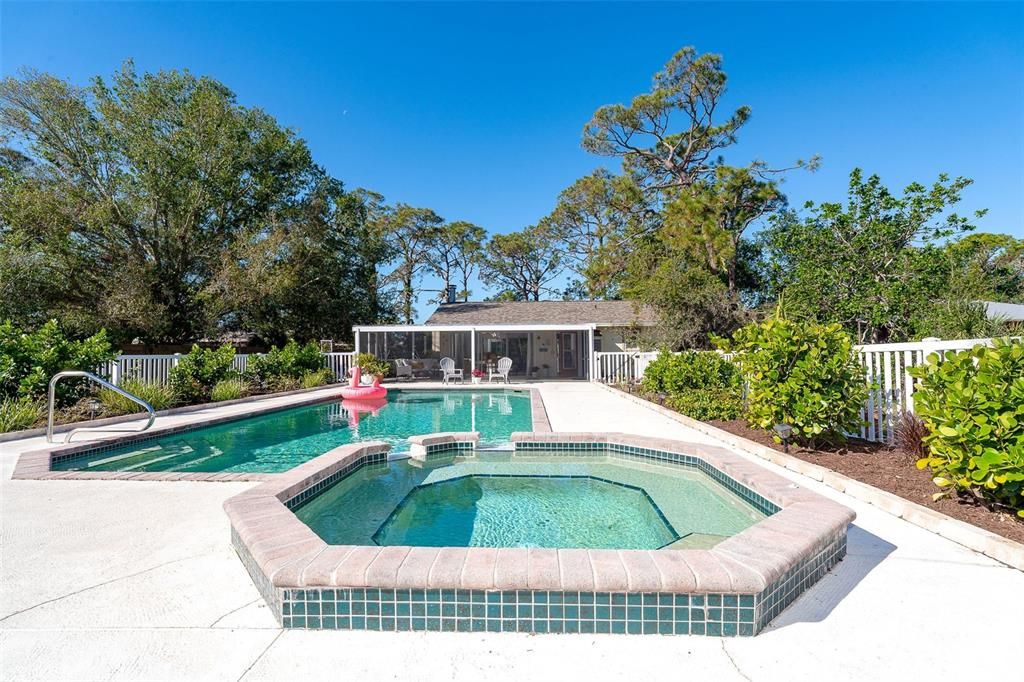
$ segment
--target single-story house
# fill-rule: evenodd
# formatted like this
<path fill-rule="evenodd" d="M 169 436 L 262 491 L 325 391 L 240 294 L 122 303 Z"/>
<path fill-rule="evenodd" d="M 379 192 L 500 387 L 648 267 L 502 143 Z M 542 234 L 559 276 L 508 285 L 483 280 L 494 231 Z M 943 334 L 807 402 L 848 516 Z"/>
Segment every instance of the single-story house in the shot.
<path fill-rule="evenodd" d="M 428 374 L 435 371 L 441 357 L 452 357 L 468 377 L 474 368 L 484 371 L 503 356 L 512 359 L 511 375 L 518 378 L 589 379 L 593 376 L 594 352 L 631 351 L 631 339 L 639 329 L 656 324 L 656 315 L 652 308 L 630 301 L 513 301 L 509 302 L 450 302 L 441 304 L 424 324 L 359 326 L 353 328 L 357 352 L 368 352 L 396 364 L 399 374 Z"/>

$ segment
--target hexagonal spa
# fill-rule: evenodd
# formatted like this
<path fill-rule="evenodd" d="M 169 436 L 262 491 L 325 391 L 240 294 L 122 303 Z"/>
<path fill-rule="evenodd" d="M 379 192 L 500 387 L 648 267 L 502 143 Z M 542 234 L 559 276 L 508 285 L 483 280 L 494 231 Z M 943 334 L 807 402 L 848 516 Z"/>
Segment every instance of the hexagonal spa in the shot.
<path fill-rule="evenodd" d="M 262 593 L 284 627 L 336 629 L 753 635 L 843 556 L 851 512 L 723 449 L 619 434 L 516 434 L 514 452 L 476 451 L 476 433 L 412 437 L 412 459 L 387 461 L 388 445 L 371 443 L 341 447 L 226 502 L 235 546 Z"/>

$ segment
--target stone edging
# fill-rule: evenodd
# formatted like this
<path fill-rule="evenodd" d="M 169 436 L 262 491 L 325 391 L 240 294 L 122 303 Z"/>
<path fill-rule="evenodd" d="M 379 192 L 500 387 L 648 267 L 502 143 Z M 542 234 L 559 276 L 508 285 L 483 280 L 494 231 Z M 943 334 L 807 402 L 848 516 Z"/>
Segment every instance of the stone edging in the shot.
<path fill-rule="evenodd" d="M 700 432 L 718 439 L 732 447 L 813 479 L 895 516 L 1016 569 L 1024 571 L 1024 545 L 986 530 L 910 501 L 822 466 L 811 463 L 749 440 L 607 385 L 599 384 L 605 389 L 619 396 L 644 406 Z"/>
<path fill-rule="evenodd" d="M 516 433 L 515 443 L 616 444 L 638 456 L 704 463 L 777 506 L 778 511 L 710 549 L 617 550 L 343 545 L 328 545 L 294 514 L 293 507 L 362 466 L 386 459 L 387 444 L 373 442 L 341 446 L 224 502 L 231 525 L 233 545 L 275 614 L 282 618 L 282 605 L 298 599 L 296 591 L 374 590 L 447 589 L 478 591 L 507 590 L 689 594 L 745 594 L 757 599 L 781 589 L 791 598 L 799 591 L 789 587 L 792 577 L 811 566 L 825 570 L 845 553 L 846 526 L 856 517 L 852 511 L 767 470 L 726 449 L 694 443 L 616 433 Z M 765 610 L 779 607 L 781 597 L 772 597 Z M 458 437 L 443 433 L 440 441 L 455 442 Z"/>

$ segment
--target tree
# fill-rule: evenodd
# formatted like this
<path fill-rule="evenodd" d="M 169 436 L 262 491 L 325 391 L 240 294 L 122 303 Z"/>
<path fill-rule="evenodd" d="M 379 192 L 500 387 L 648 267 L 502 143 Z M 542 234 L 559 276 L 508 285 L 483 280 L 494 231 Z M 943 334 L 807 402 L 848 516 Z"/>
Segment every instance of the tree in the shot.
<path fill-rule="evenodd" d="M 0 265 L 1 289 L 22 299 L 14 312 L 24 321 L 56 316 L 76 334 L 109 327 L 120 341 L 137 337 L 153 342 L 185 342 L 254 318 L 231 308 L 229 291 L 217 283 L 231 280 L 229 270 L 260 267 L 250 259 L 240 263 L 232 259 L 275 252 L 277 262 L 304 258 L 288 251 L 298 244 L 295 234 L 322 229 L 313 224 L 336 209 L 324 209 L 327 194 L 336 205 L 344 203 L 340 188 L 313 161 L 306 144 L 260 109 L 240 107 L 230 89 L 214 80 L 178 70 L 139 75 L 129 61 L 109 82 L 97 77 L 88 88 L 78 88 L 49 75 L 31 72 L 0 82 L 0 135 L 23 151 L 28 160 L 0 164 Z M 266 311 L 263 318 L 276 335 L 312 326 L 298 319 L 299 307 L 286 311 Z M 266 286 L 297 287 L 291 292 L 274 290 L 268 300 L 298 300 L 309 295 L 307 285 L 293 277 L 277 276 Z M 363 256 L 342 239 L 329 246 L 333 260 L 359 262 Z M 35 276 L 9 283 L 11 262 L 28 258 Z M 45 280 L 47 285 L 36 290 L 32 281 Z"/>
<path fill-rule="evenodd" d="M 487 232 L 482 228 L 467 221 L 455 221 L 441 226 L 431 247 L 426 252 L 427 268 L 443 282 L 438 296 L 434 302 L 440 303 L 446 300 L 448 287 L 458 282 L 457 295 L 467 301 L 470 294 L 469 287 L 469 280 L 478 267 Z"/>
<path fill-rule="evenodd" d="M 742 105 L 717 124 L 718 109 L 726 90 L 727 77 L 721 66 L 721 56 L 712 54 L 698 55 L 694 47 L 684 47 L 671 58 L 662 71 L 655 74 L 651 91 L 635 96 L 628 106 L 621 104 L 607 105 L 598 109 L 583 130 L 583 147 L 596 154 L 621 158 L 624 170 L 635 178 L 638 185 L 649 191 L 678 190 L 713 175 L 720 164 L 719 154 L 737 141 L 737 132 L 750 118 L 750 108 Z M 764 173 L 772 172 L 761 161 L 750 165 L 751 172 Z M 817 158 L 806 162 L 798 161 L 797 166 L 816 167 Z"/>
<path fill-rule="evenodd" d="M 685 252 L 695 259 L 703 262 L 711 273 L 724 279 L 730 296 L 736 294 L 738 279 L 741 273 L 742 241 L 746 230 L 756 221 L 782 208 L 786 202 L 775 181 L 758 179 L 749 169 L 722 166 L 716 169 L 713 179 L 700 180 L 687 191 L 680 192 L 677 197 L 666 206 L 662 231 L 664 240 L 672 247 Z"/>
<path fill-rule="evenodd" d="M 386 302 L 381 299 L 377 284 L 376 266 L 391 258 L 391 248 L 374 227 L 370 217 L 381 197 L 364 191 L 346 193 L 338 181 L 330 180 L 317 188 L 304 204 L 304 210 L 289 220 L 278 221 L 234 243 L 229 264 L 207 290 L 212 300 L 222 301 L 224 315 L 229 318 L 232 326 L 253 331 L 270 343 L 283 344 L 290 338 L 304 339 L 347 338 L 353 325 L 387 317 Z"/>
<path fill-rule="evenodd" d="M 504 292 L 514 300 L 539 301 L 542 295 L 557 293 L 548 285 L 563 272 L 560 251 L 555 242 L 555 236 L 550 225 L 543 223 L 528 227 L 521 231 L 504 234 L 494 234 L 487 244 L 481 266 L 481 276 L 485 283 Z"/>
<path fill-rule="evenodd" d="M 436 242 L 443 219 L 430 209 L 413 207 L 405 204 L 399 204 L 394 207 L 383 210 L 378 220 L 378 229 L 394 247 L 395 263 L 394 270 L 384 279 L 398 285 L 398 291 L 400 315 L 405 324 L 412 324 L 414 319 L 414 303 L 416 299 L 418 280 L 422 272 L 428 265 L 428 255 Z"/>
<path fill-rule="evenodd" d="M 857 168 L 850 175 L 848 203 L 807 204 L 808 215 L 801 219 L 792 210 L 781 214 L 763 236 L 768 260 L 765 273 L 775 295 L 780 296 L 787 311 L 794 315 L 843 324 L 859 342 L 880 342 L 913 336 L 912 316 L 922 302 L 944 297 L 931 273 L 941 264 L 941 251 L 934 244 L 974 229 L 969 219 L 948 211 L 972 182 L 964 177 L 951 180 L 944 174 L 929 188 L 915 182 L 904 189 L 902 197 L 890 193 L 875 174 L 865 180 Z M 974 217 L 981 217 L 986 211 L 977 211 Z"/>
<path fill-rule="evenodd" d="M 563 247 L 563 265 L 582 279 L 571 286 L 572 298 L 602 299 L 616 297 L 619 284 L 617 275 L 621 272 L 621 264 L 616 256 L 627 240 L 634 236 L 649 217 L 651 210 L 638 186 L 627 176 L 615 176 L 603 169 L 599 169 L 579 179 L 560 193 L 557 204 L 547 221 Z"/>

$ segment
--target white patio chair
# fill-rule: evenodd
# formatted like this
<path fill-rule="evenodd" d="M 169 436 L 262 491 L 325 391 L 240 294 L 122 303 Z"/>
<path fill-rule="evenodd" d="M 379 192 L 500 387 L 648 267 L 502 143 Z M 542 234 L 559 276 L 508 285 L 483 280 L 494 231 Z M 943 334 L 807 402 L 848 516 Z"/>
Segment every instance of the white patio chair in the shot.
<path fill-rule="evenodd" d="M 509 383 L 509 373 L 513 363 L 510 357 L 503 357 L 498 360 L 496 370 L 489 370 L 488 375 L 488 383 L 490 383 L 493 377 L 497 377 L 501 379 L 506 383 Z"/>
<path fill-rule="evenodd" d="M 462 383 L 464 383 L 463 369 L 461 368 L 456 369 L 454 359 L 447 357 L 440 359 L 440 365 L 443 375 L 443 383 L 446 384 L 450 381 L 448 380 L 457 378 Z"/>

